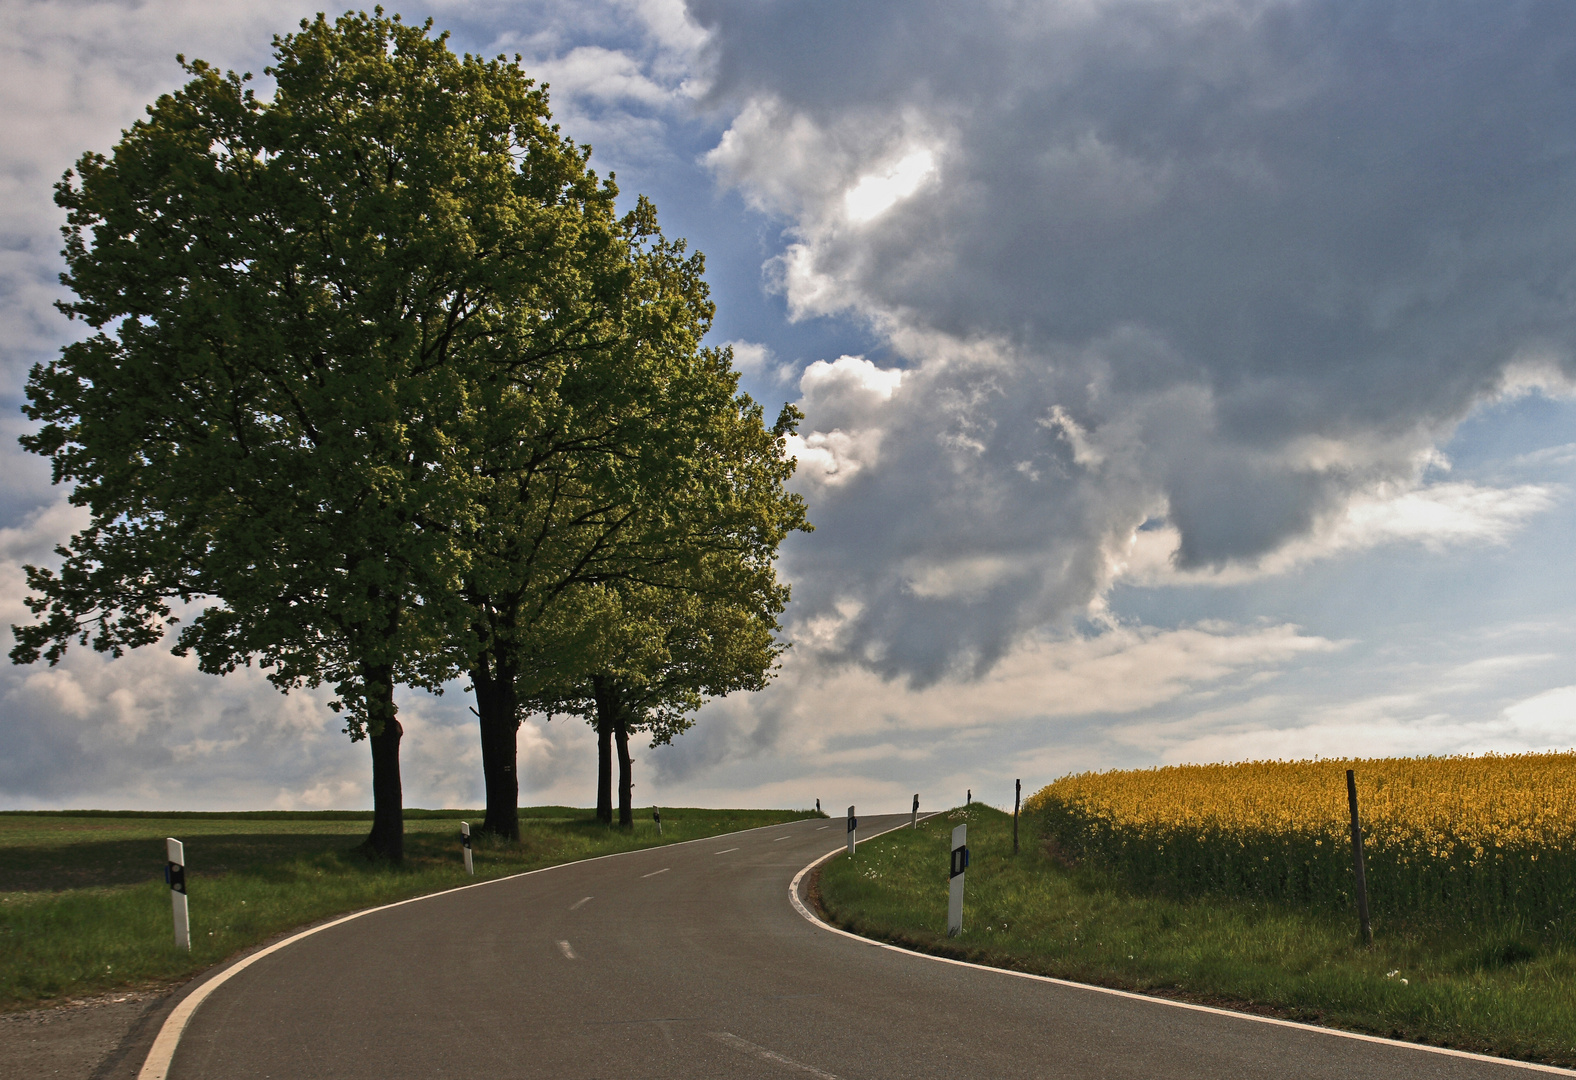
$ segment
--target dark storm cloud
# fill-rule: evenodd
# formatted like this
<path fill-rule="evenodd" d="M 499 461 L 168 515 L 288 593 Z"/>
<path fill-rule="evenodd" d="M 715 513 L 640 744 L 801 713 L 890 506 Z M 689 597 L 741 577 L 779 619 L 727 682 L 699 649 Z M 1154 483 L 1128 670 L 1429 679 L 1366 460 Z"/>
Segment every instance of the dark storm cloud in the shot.
<path fill-rule="evenodd" d="M 1576 323 L 1576 8 L 1557 3 L 1282 2 L 1013 4 L 733 3 L 693 0 L 690 11 L 710 30 L 711 102 L 738 114 L 711 160 L 721 177 L 787 223 L 788 250 L 776 268 L 791 305 L 805 315 L 852 310 L 880 325 L 911 367 L 902 387 L 863 421 L 881 445 L 858 474 L 813 490 L 820 533 L 793 549 L 807 616 L 843 606 L 842 647 L 881 671 L 929 679 L 958 664 L 988 663 L 1027 628 L 1081 610 L 1099 595 L 1131 530 L 1155 514 L 1179 530 L 1181 567 L 1251 563 L 1329 522 L 1353 496 L 1417 480 L 1432 448 L 1519 366 L 1569 378 Z M 918 148 L 933 154 L 929 179 L 865 222 L 849 216 L 845 192 Z M 809 428 L 830 432 L 811 402 Z"/>

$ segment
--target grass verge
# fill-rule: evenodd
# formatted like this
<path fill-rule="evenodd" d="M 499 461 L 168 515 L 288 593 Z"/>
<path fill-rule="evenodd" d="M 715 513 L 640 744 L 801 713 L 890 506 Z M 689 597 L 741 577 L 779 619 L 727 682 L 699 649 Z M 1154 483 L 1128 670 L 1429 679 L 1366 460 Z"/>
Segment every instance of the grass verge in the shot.
<path fill-rule="evenodd" d="M 563 806 L 522 809 L 520 843 L 474 837 L 475 879 L 464 875 L 458 821 L 481 822 L 481 811 L 412 811 L 406 819 L 406 861 L 398 867 L 369 860 L 354 849 L 369 829 L 370 814 L 167 815 L 93 813 L 0 814 L 0 1012 L 30 1007 L 68 997 L 178 981 L 285 931 L 337 915 L 469 883 L 596 856 L 673 843 L 815 815 L 806 811 L 663 809 L 663 836 L 648 816 L 628 832 L 597 823 L 592 812 Z M 174 947 L 168 889 L 162 879 L 165 836 L 176 836 L 185 844 L 193 949 L 187 953 Z"/>
<path fill-rule="evenodd" d="M 1000 967 L 1484 1053 L 1569 1066 L 1576 1065 L 1576 950 L 1570 943 L 1537 941 L 1511 930 L 1487 933 L 1445 923 L 1389 925 L 1376 915 L 1376 946 L 1369 952 L 1358 947 L 1355 920 L 1258 903 L 1205 900 L 1183 901 L 1133 894 L 1112 875 L 1090 867 L 1068 868 L 1042 850 L 1025 825 L 1020 854 L 1011 854 L 1011 815 L 975 804 L 863 843 L 854 859 L 841 854 L 822 867 L 820 901 L 831 922 L 855 932 L 918 950 Z M 962 936 L 945 937 L 950 830 L 967 820 L 971 853 Z"/>

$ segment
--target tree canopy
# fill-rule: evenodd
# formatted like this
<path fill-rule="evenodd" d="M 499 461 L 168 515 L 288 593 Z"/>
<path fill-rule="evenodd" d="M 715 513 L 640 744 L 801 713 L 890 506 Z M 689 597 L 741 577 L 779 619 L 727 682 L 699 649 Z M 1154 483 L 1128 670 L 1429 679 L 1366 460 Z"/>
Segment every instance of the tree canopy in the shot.
<path fill-rule="evenodd" d="M 512 62 L 454 55 L 444 37 L 378 13 L 318 19 L 275 41 L 272 100 L 257 98 L 245 76 L 182 60 L 191 81 L 153 104 L 107 156 L 88 153 L 56 188 L 66 212 L 67 312 L 96 331 L 31 372 L 25 413 L 42 424 L 22 445 L 52 459 L 55 482 L 73 483 L 72 501 L 91 510 L 91 524 L 61 549 L 61 569 L 27 568 L 36 623 L 17 628 L 13 661 L 58 660 L 72 641 L 114 653 L 158 640 L 179 618 L 172 601 L 202 608 L 175 639 L 212 673 L 258 661 L 281 688 L 333 683 L 351 735 L 373 742 L 376 851 L 400 855 L 397 683 L 436 688 L 456 671 L 453 643 L 471 632 L 471 611 L 460 602 L 484 497 L 473 464 L 479 400 L 488 391 L 511 402 L 491 420 L 517 426 L 491 439 L 527 438 L 560 409 L 559 386 L 589 356 L 616 367 L 626 335 L 622 315 L 635 268 L 625 226 L 614 217 L 615 188 L 588 168 L 589 154 L 551 126 L 546 97 Z"/>

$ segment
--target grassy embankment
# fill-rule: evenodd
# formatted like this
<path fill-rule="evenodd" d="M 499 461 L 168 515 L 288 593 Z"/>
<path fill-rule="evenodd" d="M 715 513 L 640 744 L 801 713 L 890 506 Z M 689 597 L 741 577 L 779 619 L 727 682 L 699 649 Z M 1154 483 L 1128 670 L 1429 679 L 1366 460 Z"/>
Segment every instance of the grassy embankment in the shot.
<path fill-rule="evenodd" d="M 406 862 L 399 868 L 369 861 L 354 850 L 369 828 L 370 814 L 353 812 L 216 814 L 0 813 L 0 1011 L 28 1007 L 64 997 L 177 981 L 286 930 L 336 915 L 439 890 L 584 858 L 710 836 L 810 816 L 806 811 L 665 809 L 660 839 L 647 809 L 629 833 L 599 824 L 589 810 L 547 806 L 522 810 L 522 840 L 515 844 L 474 837 L 475 879 L 464 875 L 458 821 L 481 822 L 481 811 L 406 811 Z M 176 836 L 186 847 L 193 947 L 189 955 L 173 945 L 169 891 L 163 881 L 164 837 Z"/>
<path fill-rule="evenodd" d="M 1011 816 L 976 804 L 862 844 L 853 860 L 841 854 L 825 866 L 820 881 L 821 902 L 833 922 L 859 933 L 937 954 L 1014 969 L 1498 1055 L 1576 1065 L 1576 943 L 1479 933 L 1443 922 L 1375 920 L 1376 946 L 1369 952 L 1358 947 L 1355 917 L 1267 903 L 1208 898 L 1181 900 L 1135 893 L 1114 875 L 1091 866 L 1068 867 L 1044 851 L 1025 817 L 1020 854 L 1011 854 Z M 945 937 L 948 848 L 951 829 L 967 819 L 971 852 L 962 936 Z"/>

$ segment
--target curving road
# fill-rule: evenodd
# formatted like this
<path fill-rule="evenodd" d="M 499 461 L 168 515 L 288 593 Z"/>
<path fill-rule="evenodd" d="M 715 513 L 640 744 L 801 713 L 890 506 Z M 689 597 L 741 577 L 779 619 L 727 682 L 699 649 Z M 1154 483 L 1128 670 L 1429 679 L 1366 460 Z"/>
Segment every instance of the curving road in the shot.
<path fill-rule="evenodd" d="M 829 931 L 806 920 L 789 901 L 788 886 L 802 868 L 843 841 L 843 823 L 805 821 L 555 868 L 373 912 L 305 937 L 235 973 L 196 1009 L 175 1050 L 169 1075 L 176 1080 L 321 1077 L 342 1080 L 539 1077 L 560 1080 L 675 1078 L 1126 1078 L 1328 1078 L 1384 1080 L 1529 1077 L 1529 1067 L 1348 1037 L 938 961 Z M 866 836 L 906 820 L 906 815 L 861 819 Z"/>

